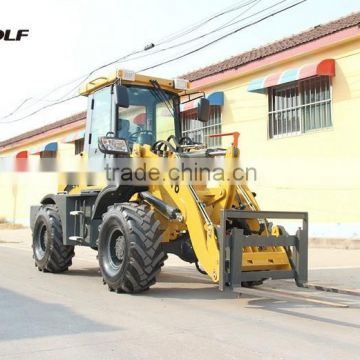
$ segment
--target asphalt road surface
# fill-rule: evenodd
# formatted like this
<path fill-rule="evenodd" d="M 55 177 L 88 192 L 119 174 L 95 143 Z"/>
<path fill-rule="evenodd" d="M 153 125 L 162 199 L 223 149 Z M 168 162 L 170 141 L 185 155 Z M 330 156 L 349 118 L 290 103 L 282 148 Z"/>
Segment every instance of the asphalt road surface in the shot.
<path fill-rule="evenodd" d="M 298 300 L 245 294 L 239 295 L 229 291 L 222 293 L 204 276 L 200 274 L 191 266 L 172 258 L 164 267 L 158 282 L 151 290 L 140 295 L 131 295 L 111 293 L 103 286 L 96 260 L 96 253 L 87 249 L 78 249 L 72 269 L 64 274 L 39 273 L 34 266 L 27 231 L 0 233 L 0 359 L 198 359 L 337 359 L 341 358 L 360 359 L 360 297 L 314 292 L 296 289 L 290 281 L 269 282 L 264 286 L 286 289 L 326 300 L 328 303 L 312 303 L 302 298 Z M 310 251 L 311 280 L 348 288 L 360 288 L 360 250 L 318 250 Z M 347 304 L 347 308 L 337 306 Z"/>

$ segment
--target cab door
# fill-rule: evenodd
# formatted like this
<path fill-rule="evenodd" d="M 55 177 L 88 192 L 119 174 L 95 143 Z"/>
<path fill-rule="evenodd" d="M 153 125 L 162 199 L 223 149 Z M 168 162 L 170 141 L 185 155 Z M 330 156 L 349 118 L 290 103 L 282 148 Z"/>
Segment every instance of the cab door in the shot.
<path fill-rule="evenodd" d="M 88 154 L 89 158 L 100 155 L 101 154 L 98 148 L 98 138 L 106 135 L 110 131 L 112 131 L 112 92 L 110 86 L 99 90 L 95 93 L 89 96 L 86 129 L 86 150 Z"/>

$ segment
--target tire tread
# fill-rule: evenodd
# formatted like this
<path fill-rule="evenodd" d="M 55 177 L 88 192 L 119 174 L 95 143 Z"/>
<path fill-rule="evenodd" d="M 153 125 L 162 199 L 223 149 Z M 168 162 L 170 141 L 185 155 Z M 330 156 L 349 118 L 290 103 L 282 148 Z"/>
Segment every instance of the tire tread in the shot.
<path fill-rule="evenodd" d="M 115 212 L 123 217 L 126 221 L 127 227 L 129 231 L 129 259 L 123 281 L 115 284 L 110 285 L 111 289 L 117 292 L 136 293 L 147 290 L 150 286 L 156 282 L 156 277 L 164 263 L 167 257 L 162 248 L 161 243 L 161 237 L 160 222 L 156 219 L 153 211 L 146 205 L 132 202 L 126 203 L 118 203 L 109 207 L 107 212 L 103 216 L 103 222 L 100 228 L 102 227 L 107 218 L 111 216 Z"/>
<path fill-rule="evenodd" d="M 48 241 L 48 246 L 50 246 L 50 250 L 47 256 L 46 260 L 43 264 L 35 259 L 37 267 L 42 271 L 54 273 L 58 273 L 66 271 L 72 264 L 72 259 L 75 254 L 74 250 L 74 246 L 63 245 L 63 237 L 62 226 L 60 217 L 58 209 L 55 205 L 50 204 L 48 205 L 43 205 L 39 210 L 38 215 L 42 215 L 47 218 L 50 225 L 50 231 L 51 237 Z M 33 241 L 33 251 L 35 245 Z M 33 234 L 34 237 L 36 234 Z"/>

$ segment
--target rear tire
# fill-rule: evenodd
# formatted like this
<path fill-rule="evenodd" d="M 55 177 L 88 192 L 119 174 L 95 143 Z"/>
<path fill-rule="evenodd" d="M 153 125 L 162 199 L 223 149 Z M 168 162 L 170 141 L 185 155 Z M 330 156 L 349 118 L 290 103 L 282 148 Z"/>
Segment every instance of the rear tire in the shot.
<path fill-rule="evenodd" d="M 110 291 L 130 293 L 138 293 L 146 290 L 156 282 L 156 276 L 159 272 L 163 264 L 166 257 L 161 245 L 161 232 L 159 227 L 160 223 L 155 217 L 154 213 L 146 204 L 128 203 L 120 203 L 109 207 L 107 212 L 103 215 L 103 219 L 99 233 L 99 263 L 104 282 L 108 287 Z"/>
<path fill-rule="evenodd" d="M 57 273 L 66 271 L 72 264 L 72 258 L 74 255 L 74 246 L 69 246 L 63 245 L 63 237 L 61 219 L 57 207 L 54 205 L 44 205 L 39 210 L 34 225 L 32 249 L 33 247 L 33 255 L 35 260 L 35 264 L 40 271 Z"/>

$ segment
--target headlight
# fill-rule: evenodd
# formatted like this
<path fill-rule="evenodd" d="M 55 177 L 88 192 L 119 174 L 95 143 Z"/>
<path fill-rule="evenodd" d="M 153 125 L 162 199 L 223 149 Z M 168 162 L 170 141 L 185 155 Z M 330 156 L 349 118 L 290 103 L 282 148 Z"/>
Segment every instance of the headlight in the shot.
<path fill-rule="evenodd" d="M 110 137 L 99 137 L 98 143 L 99 145 L 99 150 L 103 153 L 107 154 L 124 155 L 128 155 L 130 152 L 130 150 L 126 141 L 127 140 Z"/>

